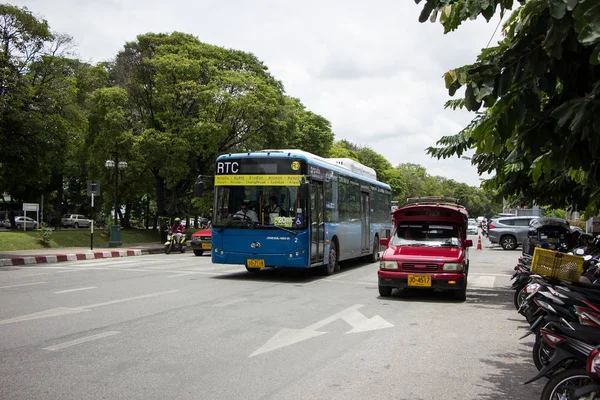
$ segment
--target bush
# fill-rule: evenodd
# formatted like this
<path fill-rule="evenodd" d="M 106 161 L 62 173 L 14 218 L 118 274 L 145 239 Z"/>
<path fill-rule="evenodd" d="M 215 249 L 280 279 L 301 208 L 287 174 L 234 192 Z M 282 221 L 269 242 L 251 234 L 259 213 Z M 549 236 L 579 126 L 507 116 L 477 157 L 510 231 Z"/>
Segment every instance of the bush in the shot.
<path fill-rule="evenodd" d="M 40 227 L 38 231 L 38 235 L 40 236 L 40 241 L 45 245 L 49 245 L 50 243 L 52 231 L 48 225 L 48 224 L 44 222 L 40 224 Z"/>

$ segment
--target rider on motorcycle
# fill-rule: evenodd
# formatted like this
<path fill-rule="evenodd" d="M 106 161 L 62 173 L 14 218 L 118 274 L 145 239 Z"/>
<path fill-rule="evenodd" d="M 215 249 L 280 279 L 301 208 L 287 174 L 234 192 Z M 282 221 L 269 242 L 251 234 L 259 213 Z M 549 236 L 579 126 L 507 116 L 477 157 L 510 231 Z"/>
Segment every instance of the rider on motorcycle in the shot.
<path fill-rule="evenodd" d="M 179 244 L 180 243 L 184 233 L 185 229 L 185 228 L 181 223 L 181 219 L 177 217 L 177 218 L 174 219 L 174 223 L 171 227 L 170 229 L 173 233 L 175 240 L 175 242 Z"/>

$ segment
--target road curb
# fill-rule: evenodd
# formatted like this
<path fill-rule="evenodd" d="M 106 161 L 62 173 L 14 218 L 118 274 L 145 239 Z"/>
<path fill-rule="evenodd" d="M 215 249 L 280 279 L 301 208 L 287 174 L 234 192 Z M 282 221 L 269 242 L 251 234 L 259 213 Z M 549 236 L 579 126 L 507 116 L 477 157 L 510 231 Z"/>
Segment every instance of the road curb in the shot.
<path fill-rule="evenodd" d="M 117 250 L 99 251 L 80 253 L 69 253 L 52 255 L 40 256 L 18 257 L 12 258 L 0 259 L 0 266 L 19 266 L 37 264 L 45 264 L 69 261 L 75 261 L 96 259 L 115 258 L 153 254 L 161 253 L 163 249 L 151 249 L 137 249 Z"/>

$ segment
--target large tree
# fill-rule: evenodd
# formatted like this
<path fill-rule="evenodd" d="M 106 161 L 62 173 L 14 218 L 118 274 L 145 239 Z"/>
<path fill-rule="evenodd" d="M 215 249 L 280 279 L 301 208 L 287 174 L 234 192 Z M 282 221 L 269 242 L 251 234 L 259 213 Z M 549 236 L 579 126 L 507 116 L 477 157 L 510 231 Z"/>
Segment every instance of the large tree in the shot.
<path fill-rule="evenodd" d="M 252 54 L 205 44 L 191 35 L 176 32 L 171 34 L 146 34 L 138 36 L 137 40 L 126 44 L 124 50 L 120 52 L 111 68 L 111 76 L 115 84 L 125 89 L 128 95 L 134 145 L 155 180 L 158 215 L 164 215 L 185 212 L 190 203 L 191 186 L 198 174 L 212 175 L 215 158 L 222 153 L 257 150 L 307 144 L 317 136 L 324 139 L 313 151 L 323 152 L 328 150 L 327 144 L 333 141 L 328 121 L 305 110 L 300 103 L 285 97 L 282 84 L 271 75 L 265 65 Z"/>
<path fill-rule="evenodd" d="M 451 108 L 464 108 L 477 114 L 470 124 L 458 134 L 441 138 L 437 147 L 427 150 L 435 157 L 444 158 L 462 154 L 469 149 L 475 149 L 473 160 L 479 171 L 493 174 L 487 185 L 503 196 L 516 195 L 557 207 L 571 206 L 596 213 L 600 206 L 600 112 L 599 94 L 600 90 L 600 3 L 596 0 L 522 0 L 504 24 L 502 39 L 495 46 L 484 49 L 474 63 L 445 73 L 445 82 L 451 96 L 463 88 L 465 97 L 446 103 Z M 481 16 L 489 20 L 498 12 L 502 16 L 514 8 L 513 0 L 490 0 L 474 1 L 452 0 L 426 0 L 419 21 L 439 20 L 447 32 L 457 29 L 463 21 Z"/>

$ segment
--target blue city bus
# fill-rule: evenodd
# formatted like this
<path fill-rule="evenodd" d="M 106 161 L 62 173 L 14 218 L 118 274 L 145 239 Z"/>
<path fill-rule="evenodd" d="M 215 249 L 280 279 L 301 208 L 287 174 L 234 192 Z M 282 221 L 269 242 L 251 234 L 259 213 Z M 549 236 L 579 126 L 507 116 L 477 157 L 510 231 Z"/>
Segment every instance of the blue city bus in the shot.
<path fill-rule="evenodd" d="M 339 261 L 362 257 L 374 262 L 378 260 L 381 238 L 388 237 L 392 227 L 390 218 L 391 196 L 390 186 L 377 180 L 373 169 L 348 159 L 327 159 L 299 150 L 265 150 L 256 152 L 222 155 L 217 158 L 214 180 L 215 196 L 213 208 L 212 263 L 245 265 L 248 271 L 255 272 L 267 267 L 318 268 L 322 274 L 329 275 L 339 270 Z"/>

